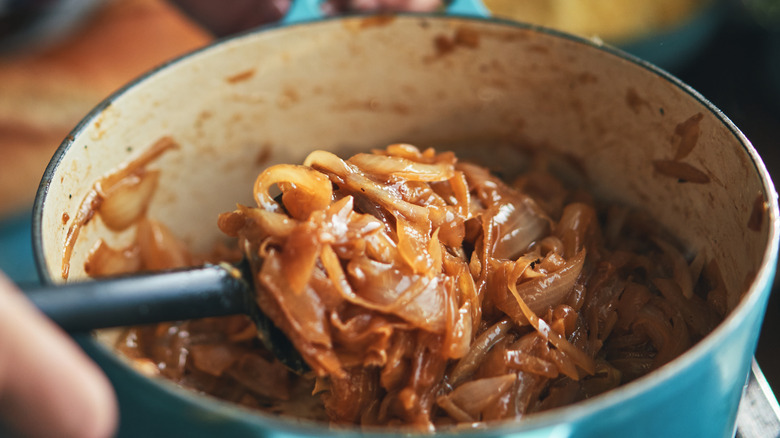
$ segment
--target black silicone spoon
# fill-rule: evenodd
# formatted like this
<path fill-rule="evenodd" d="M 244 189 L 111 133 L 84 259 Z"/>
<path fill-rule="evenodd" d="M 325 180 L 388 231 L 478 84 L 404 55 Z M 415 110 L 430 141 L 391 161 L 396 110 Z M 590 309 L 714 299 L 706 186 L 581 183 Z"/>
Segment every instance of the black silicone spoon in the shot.
<path fill-rule="evenodd" d="M 209 264 L 198 267 L 130 275 L 39 287 L 25 290 L 29 299 L 45 314 L 65 330 L 74 333 L 104 328 L 145 324 L 238 314 L 247 314 L 256 324 L 259 338 L 274 355 L 291 370 L 303 373 L 307 366 L 289 340 L 257 306 L 254 296 L 250 263 L 245 259 L 236 265 L 226 264 Z"/>

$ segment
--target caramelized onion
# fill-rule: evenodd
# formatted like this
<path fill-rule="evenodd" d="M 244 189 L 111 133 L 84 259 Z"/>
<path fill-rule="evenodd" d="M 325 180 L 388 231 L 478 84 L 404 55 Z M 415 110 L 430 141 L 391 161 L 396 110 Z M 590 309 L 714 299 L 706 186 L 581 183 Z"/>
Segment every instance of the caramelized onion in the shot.
<path fill-rule="evenodd" d="M 580 252 L 585 246 L 588 241 L 592 241 L 597 231 L 597 220 L 595 210 L 589 205 L 579 202 L 574 202 L 564 207 L 563 213 L 561 219 L 554 230 L 554 234 L 560 238 L 563 244 L 563 251 L 562 256 L 569 258 Z"/>
<path fill-rule="evenodd" d="M 499 234 L 496 245 L 494 256 L 503 259 L 511 259 L 524 252 L 530 244 L 545 235 L 550 225 L 550 221 L 530 197 L 518 196 L 509 199 L 504 203 L 499 205 L 494 213 L 492 220 L 499 229 Z"/>
<path fill-rule="evenodd" d="M 506 359 L 509 367 L 526 372 L 543 376 L 549 378 L 554 378 L 558 376 L 558 368 L 552 363 L 533 355 L 528 354 L 521 351 L 510 350 L 506 352 Z"/>
<path fill-rule="evenodd" d="M 471 419 L 480 419 L 482 412 L 505 392 L 510 388 L 517 378 L 516 374 L 507 374 L 501 376 L 476 380 L 465 383 L 458 387 L 449 394 L 438 399 L 437 403 L 445 409 L 451 404 L 441 402 L 442 398 L 448 398 L 459 410 L 468 414 Z"/>
<path fill-rule="evenodd" d="M 231 366 L 238 360 L 236 347 L 231 344 L 199 344 L 188 347 L 193 365 L 200 370 L 214 376 L 221 376 Z"/>
<path fill-rule="evenodd" d="M 475 371 L 491 347 L 501 340 L 512 326 L 511 322 L 507 319 L 503 319 L 481 333 L 474 341 L 469 351 L 457 364 L 450 375 L 451 385 L 456 385 Z"/>
<path fill-rule="evenodd" d="M 270 212 L 280 212 L 281 208 L 269 193 L 270 188 L 274 185 L 282 183 L 283 200 L 287 209 L 294 218 L 301 220 L 306 220 L 311 212 L 324 209 L 330 204 L 332 197 L 332 190 L 328 178 L 323 174 L 305 166 L 281 164 L 271 167 L 262 172 L 256 180 L 254 190 L 255 198 L 259 206 Z"/>
<path fill-rule="evenodd" d="M 571 292 L 579 276 L 583 266 L 585 258 L 585 251 L 583 250 L 557 270 L 542 276 L 518 283 L 516 289 L 518 294 L 535 314 L 542 314 L 549 308 L 562 303 Z"/>
<path fill-rule="evenodd" d="M 144 268 L 148 270 L 161 270 L 178 268 L 191 265 L 191 259 L 187 250 L 174 236 L 171 231 L 160 222 L 144 219 L 138 224 L 137 231 L 137 237 L 140 253 Z"/>
<path fill-rule="evenodd" d="M 430 164 L 414 161 L 403 157 L 391 156 L 382 156 L 375 154 L 368 154 L 360 153 L 351 157 L 348 162 L 357 166 L 365 172 L 374 175 L 381 180 L 388 182 L 399 179 L 412 181 L 435 182 L 446 180 L 454 176 L 454 167 L 444 164 Z"/>
<path fill-rule="evenodd" d="M 693 278 L 687 262 L 682 254 L 671 244 L 659 238 L 655 238 L 654 243 L 659 246 L 670 261 L 672 265 L 673 276 L 683 295 L 687 298 L 691 298 L 693 295 Z"/>
<path fill-rule="evenodd" d="M 84 266 L 85 273 L 91 277 L 111 276 L 136 272 L 142 268 L 142 261 L 138 245 L 133 244 L 126 248 L 114 249 L 108 246 L 103 240 L 99 240 L 95 246 L 90 251 Z"/>
<path fill-rule="evenodd" d="M 127 176 L 106 190 L 100 210 L 100 215 L 104 223 L 109 229 L 118 231 L 126 229 L 136 222 L 145 214 L 153 194 L 156 189 L 159 177 L 159 171 L 141 171 Z"/>
<path fill-rule="evenodd" d="M 210 319 L 128 330 L 120 347 L 142 365 L 182 384 L 254 408 L 345 424 L 372 426 L 408 425 L 427 433 L 457 422 L 476 423 L 515 418 L 599 394 L 671 361 L 711 330 L 737 299 L 724 288 L 717 264 L 698 253 L 689 265 L 678 245 L 642 215 L 622 206 L 602 206 L 583 190 L 570 187 L 546 171 L 543 159 L 511 187 L 484 167 L 458 161 L 454 154 L 397 143 L 384 149 L 343 159 L 327 151 L 315 151 L 300 165 L 275 165 L 263 171 L 254 182 L 255 206 L 241 206 L 218 217 L 218 227 L 255 258 L 256 303 L 285 334 L 314 372 L 304 376 L 291 376 L 254 340 L 254 327 L 245 319 Z M 87 267 L 90 275 L 181 266 L 209 258 L 190 255 L 170 230 L 145 215 L 159 174 L 144 167 L 167 146 L 163 143 L 135 164 L 103 180 L 84 198 L 71 238 L 99 211 L 110 228 L 137 226 L 136 242 L 121 250 L 103 244 L 93 248 Z M 282 197 L 271 197 L 274 185 Z"/>
<path fill-rule="evenodd" d="M 595 364 L 592 358 L 582 351 L 578 349 L 571 344 L 560 334 L 552 330 L 548 324 L 537 316 L 528 306 L 518 292 L 515 283 L 510 281 L 508 287 L 518 304 L 523 315 L 527 320 L 543 338 L 551 343 L 563 353 L 570 356 L 578 366 L 591 375 L 595 370 Z"/>

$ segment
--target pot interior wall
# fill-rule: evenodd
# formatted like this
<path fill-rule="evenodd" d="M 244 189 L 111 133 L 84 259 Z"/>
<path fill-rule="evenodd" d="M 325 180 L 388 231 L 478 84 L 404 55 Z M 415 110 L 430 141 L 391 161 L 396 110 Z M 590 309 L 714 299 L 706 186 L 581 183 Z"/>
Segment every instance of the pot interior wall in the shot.
<path fill-rule="evenodd" d="M 61 254 L 69 225 L 62 214 L 73 217 L 92 182 L 165 136 L 172 136 L 182 147 L 167 153 L 150 167 L 162 169 L 161 181 L 148 216 L 163 222 L 196 250 L 208 250 L 220 236 L 215 224 L 218 213 L 234 209 L 235 202 L 250 203 L 253 180 L 266 165 L 283 162 L 300 163 L 312 149 L 329 149 L 343 156 L 395 142 L 456 149 L 461 156 L 487 164 L 510 177 L 528 164 L 528 156 L 541 151 L 598 195 L 642 208 L 680 238 L 691 252 L 701 251 L 717 261 L 734 303 L 761 265 L 768 234 L 764 191 L 753 160 L 732 128 L 691 93 L 653 71 L 581 41 L 512 25 L 460 19 L 401 16 L 394 18 L 353 18 L 292 26 L 242 36 L 190 56 L 130 87 L 84 124 L 59 163 L 47 195 L 42 224 L 43 251 L 51 279 L 60 282 Z M 82 277 L 86 253 L 100 236 L 117 246 L 131 238 L 133 230 L 118 235 L 107 231 L 97 218 L 84 229 L 73 256 L 71 278 Z"/>

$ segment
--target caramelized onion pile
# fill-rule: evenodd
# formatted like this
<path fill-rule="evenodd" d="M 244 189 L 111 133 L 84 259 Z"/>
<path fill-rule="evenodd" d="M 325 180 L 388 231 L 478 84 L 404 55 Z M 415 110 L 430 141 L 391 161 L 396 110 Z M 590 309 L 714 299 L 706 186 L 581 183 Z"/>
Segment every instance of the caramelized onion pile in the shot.
<path fill-rule="evenodd" d="M 623 207 L 598 205 L 585 191 L 568 188 L 541 167 L 508 184 L 478 165 L 460 162 L 452 152 L 423 151 L 406 144 L 394 144 L 384 150 L 358 154 L 345 160 L 325 151 L 312 152 L 302 165 L 278 165 L 261 172 L 253 188 L 257 206 L 243 206 L 218 218 L 219 229 L 259 256 L 256 278 L 258 305 L 287 335 L 313 371 L 300 377 L 285 370 L 260 344 L 248 319 L 238 316 L 127 329 L 119 347 L 149 369 L 181 383 L 228 400 L 274 412 L 344 424 L 402 427 L 431 431 L 450 425 L 522 418 L 526 415 L 591 397 L 643 375 L 673 359 L 714 328 L 726 311 L 726 295 L 713 262 L 706 266 L 702 257 L 687 258 L 675 241 L 640 213 Z M 167 235 L 159 224 L 143 222 L 139 236 Z M 154 269 L 154 261 L 140 264 Z"/>

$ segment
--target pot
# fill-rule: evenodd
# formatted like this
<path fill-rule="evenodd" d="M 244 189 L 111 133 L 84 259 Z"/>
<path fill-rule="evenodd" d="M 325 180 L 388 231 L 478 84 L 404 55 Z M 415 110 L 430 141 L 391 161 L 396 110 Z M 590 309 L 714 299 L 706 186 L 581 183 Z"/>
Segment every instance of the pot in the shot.
<path fill-rule="evenodd" d="M 737 409 L 749 369 L 775 270 L 778 248 L 778 208 L 775 190 L 760 157 L 739 129 L 704 97 L 664 71 L 611 47 L 537 26 L 491 19 L 456 16 L 400 14 L 322 19 L 269 27 L 232 37 L 168 63 L 124 87 L 95 108 L 73 131 L 56 152 L 43 177 L 34 207 L 33 240 L 36 263 L 43 282 L 60 282 L 63 247 L 71 219 L 94 182 L 164 136 L 172 136 L 181 146 L 150 165 L 162 172 L 148 215 L 163 222 L 196 251 L 208 249 L 221 237 L 215 221 L 219 213 L 232 210 L 236 202 L 251 203 L 253 178 L 264 168 L 275 163 L 300 163 L 312 149 L 326 149 L 343 156 L 397 142 L 452 149 L 510 175 L 527 164 L 527 152 L 541 149 L 578 168 L 591 190 L 601 198 L 644 209 L 652 218 L 677 236 L 691 252 L 703 252 L 718 263 L 733 309 L 712 333 L 668 365 L 613 391 L 576 404 L 459 435 L 532 437 L 673 436 L 733 437 Z M 249 411 L 136 372 L 123 357 L 90 335 L 78 339 L 113 380 L 120 398 L 123 432 L 130 436 L 356 436 L 361 430 L 326 430 L 320 425 L 289 421 Z M 84 258 L 98 237 L 120 247 L 133 233 L 114 233 L 95 220 L 82 230 L 73 252 L 70 279 L 84 277 Z"/>

